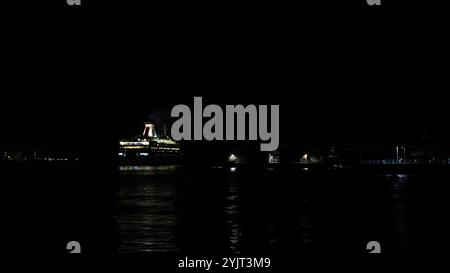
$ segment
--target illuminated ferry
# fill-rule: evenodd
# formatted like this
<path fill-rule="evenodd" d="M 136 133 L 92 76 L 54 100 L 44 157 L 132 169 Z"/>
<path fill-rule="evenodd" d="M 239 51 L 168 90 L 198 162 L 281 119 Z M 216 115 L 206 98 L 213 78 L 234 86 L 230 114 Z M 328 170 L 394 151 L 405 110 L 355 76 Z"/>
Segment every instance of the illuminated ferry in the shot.
<path fill-rule="evenodd" d="M 164 132 L 163 137 L 158 137 L 154 124 L 150 123 L 145 123 L 144 131 L 141 136 L 136 137 L 132 139 L 126 139 L 120 140 L 119 145 L 120 145 L 118 154 L 119 158 L 119 163 L 124 164 L 143 165 L 150 164 L 175 164 L 180 163 L 182 154 L 179 143 L 171 138 Z"/>

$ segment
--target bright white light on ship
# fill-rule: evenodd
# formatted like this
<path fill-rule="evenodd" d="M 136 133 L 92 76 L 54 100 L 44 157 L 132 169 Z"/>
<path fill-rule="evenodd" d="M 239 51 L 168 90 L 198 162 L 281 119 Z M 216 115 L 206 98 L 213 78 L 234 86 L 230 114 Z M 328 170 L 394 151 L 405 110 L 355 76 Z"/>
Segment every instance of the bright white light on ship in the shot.
<path fill-rule="evenodd" d="M 142 145 L 146 146 L 150 144 L 150 142 L 146 141 L 121 141 L 118 143 L 122 146 L 126 145 L 137 146 Z"/>
<path fill-rule="evenodd" d="M 304 154 L 302 157 L 303 160 L 307 161 L 308 159 L 308 154 Z"/>
<path fill-rule="evenodd" d="M 237 157 L 233 154 L 231 154 L 228 159 L 230 162 L 233 162 L 237 160 Z"/>

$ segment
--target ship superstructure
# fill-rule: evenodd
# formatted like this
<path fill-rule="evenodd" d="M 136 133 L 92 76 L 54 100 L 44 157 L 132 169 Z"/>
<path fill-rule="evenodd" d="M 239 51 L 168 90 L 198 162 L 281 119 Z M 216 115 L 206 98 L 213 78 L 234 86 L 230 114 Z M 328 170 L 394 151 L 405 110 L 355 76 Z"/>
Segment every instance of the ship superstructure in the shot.
<path fill-rule="evenodd" d="M 151 123 L 145 123 L 144 130 L 141 135 L 132 139 L 122 139 L 119 143 L 119 160 L 121 163 L 136 164 L 173 164 L 179 162 L 182 154 L 179 143 L 165 134 L 161 137 L 157 136 L 155 125 Z"/>

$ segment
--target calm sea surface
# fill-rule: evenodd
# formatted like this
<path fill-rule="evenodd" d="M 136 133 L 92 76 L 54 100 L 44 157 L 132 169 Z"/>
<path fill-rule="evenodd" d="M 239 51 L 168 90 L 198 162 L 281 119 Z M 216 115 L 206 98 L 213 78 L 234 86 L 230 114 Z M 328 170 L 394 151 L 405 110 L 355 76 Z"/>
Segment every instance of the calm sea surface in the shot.
<path fill-rule="evenodd" d="M 218 166 L 214 168 L 160 167 L 122 168 L 120 185 L 117 193 L 118 211 L 114 217 L 117 224 L 118 253 L 174 251 L 193 253 L 276 253 L 287 251 L 301 254 L 338 252 L 347 253 L 366 253 L 366 243 L 373 240 L 380 242 L 384 253 L 401 254 L 413 251 L 424 251 L 440 241 L 433 232 L 439 232 L 439 225 L 446 217 L 443 213 L 448 202 L 444 199 L 441 191 L 446 191 L 450 180 L 447 174 L 426 173 L 414 174 L 317 170 L 298 167 L 269 167 L 259 168 Z"/>
<path fill-rule="evenodd" d="M 203 167 L 189 166 L 131 167 L 122 166 L 119 170 L 108 175 L 91 170 L 84 172 L 70 168 L 30 168 L 2 169 L 2 250 L 9 253 L 31 251 L 30 245 L 39 246 L 40 252 L 65 253 L 67 241 L 79 241 L 85 253 L 97 255 L 123 253 L 160 253 L 224 255 L 269 255 L 274 253 L 317 254 L 341 253 L 346 254 L 367 254 L 366 245 L 369 241 L 380 241 L 383 253 L 396 254 L 439 252 L 447 235 L 449 175 L 445 172 L 425 171 L 414 173 L 376 172 L 303 168 L 299 166 L 276 166 L 272 167 L 228 166 Z"/>

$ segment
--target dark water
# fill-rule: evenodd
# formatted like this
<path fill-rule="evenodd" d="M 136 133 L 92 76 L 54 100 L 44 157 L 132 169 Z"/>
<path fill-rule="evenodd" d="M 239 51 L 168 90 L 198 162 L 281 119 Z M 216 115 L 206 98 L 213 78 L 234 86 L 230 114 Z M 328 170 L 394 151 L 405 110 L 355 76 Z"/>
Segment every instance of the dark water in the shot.
<path fill-rule="evenodd" d="M 188 253 L 264 254 L 285 252 L 303 254 L 328 254 L 334 252 L 353 254 L 367 253 L 366 243 L 373 240 L 381 242 L 383 253 L 404 254 L 414 251 L 426 251 L 433 247 L 437 250 L 441 225 L 445 221 L 447 200 L 441 198 L 448 187 L 449 175 L 440 173 L 422 173 L 414 174 L 318 170 L 296 167 L 253 168 L 245 167 L 194 168 L 174 167 L 150 167 L 139 171 L 122 171 L 122 178 L 117 196 L 119 210 L 115 217 L 117 224 L 118 252 L 123 253 L 146 251 L 178 251 Z"/>
<path fill-rule="evenodd" d="M 174 253 L 178 255 L 253 255 L 268 256 L 281 253 L 330 255 L 337 254 L 365 254 L 367 241 L 380 241 L 383 254 L 439 253 L 446 251 L 450 176 L 446 172 L 430 170 L 410 173 L 375 172 L 350 170 L 307 169 L 296 166 L 254 167 L 247 166 L 229 167 L 162 166 L 122 168 L 119 173 L 81 172 L 75 168 L 47 168 L 20 167 L 2 169 L 2 251 L 9 253 L 31 253 L 38 249 L 40 253 L 63 254 L 68 241 L 79 241 L 85 254 L 106 255 L 121 253 Z"/>

